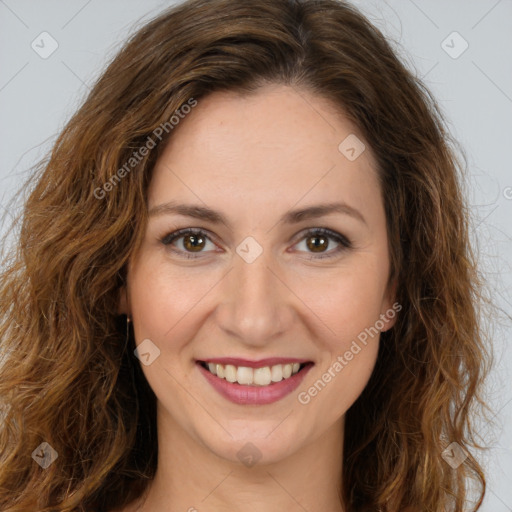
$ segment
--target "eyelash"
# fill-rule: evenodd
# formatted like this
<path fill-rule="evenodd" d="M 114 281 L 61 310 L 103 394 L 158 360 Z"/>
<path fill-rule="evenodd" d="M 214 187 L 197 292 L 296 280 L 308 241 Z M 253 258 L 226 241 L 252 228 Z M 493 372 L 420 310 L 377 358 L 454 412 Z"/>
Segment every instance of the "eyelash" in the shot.
<path fill-rule="evenodd" d="M 319 236 L 323 235 L 334 240 L 340 244 L 337 248 L 331 251 L 327 254 L 314 255 L 309 259 L 314 260 L 332 258 L 336 256 L 341 252 L 346 250 L 352 248 L 352 244 L 348 238 L 336 232 L 326 228 L 314 228 L 306 231 L 301 239 L 297 243 L 311 236 Z M 213 242 L 205 230 L 194 228 L 185 228 L 166 235 L 160 241 L 166 246 L 171 246 L 172 242 L 188 234 L 195 235 L 201 235 Z M 172 248 L 171 250 L 182 257 L 188 259 L 195 259 L 199 258 L 201 253 L 196 253 L 197 255 Z"/>

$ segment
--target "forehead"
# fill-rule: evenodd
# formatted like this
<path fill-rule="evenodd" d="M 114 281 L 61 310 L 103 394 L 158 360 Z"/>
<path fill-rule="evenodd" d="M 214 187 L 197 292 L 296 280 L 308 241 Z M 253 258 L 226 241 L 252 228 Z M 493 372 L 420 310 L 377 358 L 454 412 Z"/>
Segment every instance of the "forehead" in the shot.
<path fill-rule="evenodd" d="M 379 190 L 374 159 L 367 144 L 361 155 L 352 161 L 343 152 L 343 141 L 363 141 L 357 128 L 327 101 L 301 89 L 282 85 L 272 85 L 260 89 L 254 94 L 242 96 L 233 92 L 216 92 L 198 101 L 197 106 L 180 122 L 155 166 L 148 196 L 149 208 L 178 197 L 215 206 L 250 208 L 272 207 L 284 203 L 289 207 L 301 200 L 305 202 L 347 200 L 360 205 L 365 202 L 378 199 Z M 359 152 L 363 146 L 354 148 Z"/>

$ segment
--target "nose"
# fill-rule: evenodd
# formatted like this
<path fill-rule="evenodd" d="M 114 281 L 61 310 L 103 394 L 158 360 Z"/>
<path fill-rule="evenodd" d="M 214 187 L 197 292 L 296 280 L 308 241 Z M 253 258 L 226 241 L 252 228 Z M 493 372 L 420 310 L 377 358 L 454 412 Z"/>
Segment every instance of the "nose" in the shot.
<path fill-rule="evenodd" d="M 262 346 L 269 343 L 290 330 L 294 317 L 292 309 L 293 294 L 287 286 L 281 274 L 271 262 L 265 251 L 254 261 L 250 264 L 237 254 L 234 255 L 233 268 L 222 282 L 222 295 L 223 299 L 216 309 L 216 316 L 218 324 L 225 333 L 246 345 L 255 346 Z"/>

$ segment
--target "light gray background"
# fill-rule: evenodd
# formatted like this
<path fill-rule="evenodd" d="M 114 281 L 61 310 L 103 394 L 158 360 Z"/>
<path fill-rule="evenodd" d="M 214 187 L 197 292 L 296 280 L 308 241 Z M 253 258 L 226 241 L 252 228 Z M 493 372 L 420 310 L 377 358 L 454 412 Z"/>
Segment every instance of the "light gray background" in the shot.
<path fill-rule="evenodd" d="M 512 147 L 512 0 L 360 0 L 354 2 L 394 43 L 408 64 L 427 84 L 441 104 L 454 135 L 462 144 L 468 158 L 469 197 L 475 219 L 474 234 L 478 242 L 482 265 L 495 301 L 508 315 L 512 313 L 511 276 L 512 246 L 512 179 L 510 151 Z M 123 0 L 0 0 L 0 205 L 4 211 L 13 192 L 28 174 L 30 167 L 49 150 L 58 133 L 85 96 L 91 84 L 128 35 L 136 28 L 174 2 Z M 481 442 L 490 449 L 482 459 L 488 471 L 488 493 L 482 511 L 487 512 L 512 511 L 512 380 L 512 355 L 508 350 L 512 333 L 510 321 L 495 322 L 494 346 L 496 365 L 488 385 L 488 398 L 495 412 L 494 427 L 487 422 L 479 426 Z M 48 51 L 51 41 L 40 33 L 47 31 L 59 46 L 47 59 L 41 58 L 31 46 L 33 41 Z M 453 59 L 464 48 L 465 40 L 469 46 L 465 52 Z"/>

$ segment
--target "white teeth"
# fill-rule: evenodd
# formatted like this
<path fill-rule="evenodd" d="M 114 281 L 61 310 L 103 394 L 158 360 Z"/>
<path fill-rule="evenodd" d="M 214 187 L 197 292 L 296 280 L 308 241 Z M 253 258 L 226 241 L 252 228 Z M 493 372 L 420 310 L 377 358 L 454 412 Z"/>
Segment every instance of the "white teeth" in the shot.
<path fill-rule="evenodd" d="M 225 379 L 229 382 L 235 382 L 237 379 L 237 370 L 235 366 L 231 365 L 226 365 L 224 373 L 225 377 Z"/>
<path fill-rule="evenodd" d="M 249 367 L 238 367 L 236 377 L 237 375 L 237 379 L 236 379 L 239 384 L 244 384 L 248 385 L 253 383 L 253 369 Z"/>
<path fill-rule="evenodd" d="M 280 382 L 283 378 L 283 372 L 282 365 L 276 365 L 271 367 L 271 380 L 274 382 Z"/>
<path fill-rule="evenodd" d="M 226 365 L 211 363 L 207 363 L 207 367 L 211 373 L 232 383 L 236 382 L 242 385 L 266 386 L 288 378 L 297 373 L 300 368 L 300 363 L 291 363 L 283 365 L 280 364 L 276 365 L 263 367 L 254 369 L 249 367 L 237 367 L 233 365 Z"/>
<path fill-rule="evenodd" d="M 258 368 L 253 370 L 253 384 L 260 386 L 265 386 L 271 384 L 271 371 L 269 367 L 264 367 L 262 368 Z"/>

